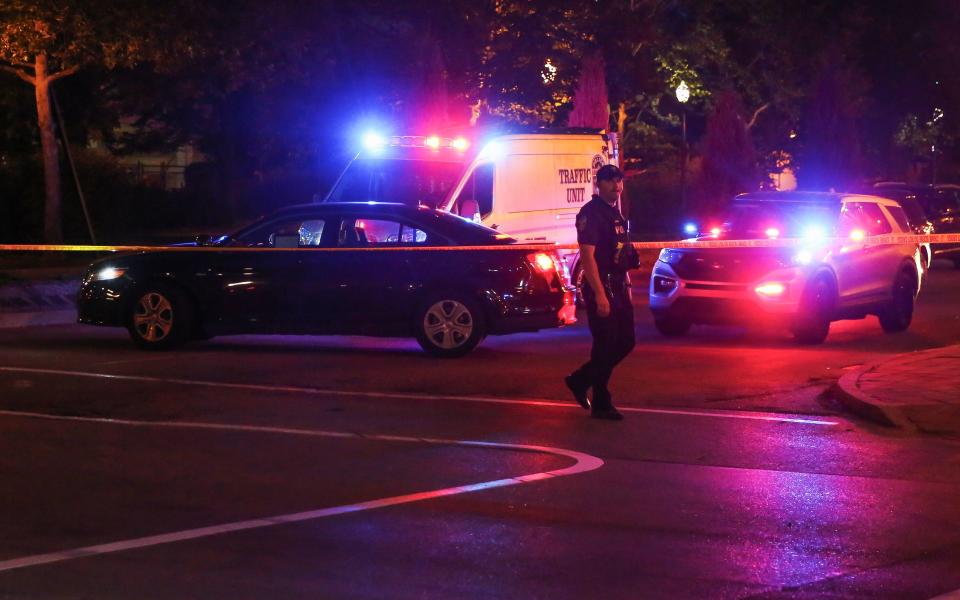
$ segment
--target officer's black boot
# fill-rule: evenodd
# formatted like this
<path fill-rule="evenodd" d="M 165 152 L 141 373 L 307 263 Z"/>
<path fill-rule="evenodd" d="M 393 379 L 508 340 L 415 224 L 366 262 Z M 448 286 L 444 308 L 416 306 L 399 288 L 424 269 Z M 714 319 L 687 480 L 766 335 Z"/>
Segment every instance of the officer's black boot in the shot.
<path fill-rule="evenodd" d="M 591 410 L 591 417 L 593 418 L 618 421 L 623 419 L 623 415 L 612 405 L 612 398 L 608 390 L 598 390 L 595 386 L 593 397 L 594 401 Z"/>
<path fill-rule="evenodd" d="M 589 383 L 584 381 L 580 370 L 564 378 L 566 386 L 572 393 L 576 402 L 584 409 L 589 409 L 590 405 L 587 398 L 587 392 L 590 386 Z"/>

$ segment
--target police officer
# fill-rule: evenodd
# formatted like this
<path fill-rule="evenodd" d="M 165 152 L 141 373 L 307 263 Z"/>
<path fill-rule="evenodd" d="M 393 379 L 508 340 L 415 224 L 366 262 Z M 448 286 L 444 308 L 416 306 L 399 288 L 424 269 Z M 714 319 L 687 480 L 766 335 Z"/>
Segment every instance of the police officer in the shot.
<path fill-rule="evenodd" d="M 626 225 L 617 205 L 623 189 L 623 173 L 615 165 L 604 165 L 596 173 L 597 193 L 578 213 L 576 223 L 583 279 L 582 292 L 587 307 L 588 323 L 593 339 L 593 343 L 589 360 L 564 380 L 580 406 L 590 408 L 592 418 L 620 420 L 624 417 L 614 406 L 607 386 L 614 367 L 630 353 L 635 344 L 633 305 L 630 298 L 628 269 L 639 267 L 638 253 L 629 243 Z M 592 387 L 592 401 L 588 402 L 587 393 Z"/>

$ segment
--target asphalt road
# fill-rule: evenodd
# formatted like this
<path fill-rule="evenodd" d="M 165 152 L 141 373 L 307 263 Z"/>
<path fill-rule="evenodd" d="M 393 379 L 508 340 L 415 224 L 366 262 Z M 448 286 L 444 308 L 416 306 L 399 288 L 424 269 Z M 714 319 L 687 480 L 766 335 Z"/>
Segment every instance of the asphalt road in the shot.
<path fill-rule="evenodd" d="M 824 391 L 846 369 L 890 354 L 954 343 L 960 338 L 960 272 L 938 265 L 925 289 L 910 332 L 884 336 L 875 319 L 835 324 L 825 346 L 800 349 L 780 332 L 698 328 L 681 341 L 658 338 L 638 297 L 638 348 L 616 374 L 612 389 L 627 418 L 623 423 L 595 422 L 567 398 L 559 378 L 585 358 L 590 342 L 585 327 L 490 339 L 465 360 L 439 361 L 424 357 L 413 341 L 364 338 L 241 337 L 216 339 L 163 354 L 137 352 L 121 331 L 70 325 L 0 332 L 0 598 L 345 598 L 932 597 L 960 588 L 960 443 L 928 436 L 907 436 L 849 418 L 833 407 Z"/>

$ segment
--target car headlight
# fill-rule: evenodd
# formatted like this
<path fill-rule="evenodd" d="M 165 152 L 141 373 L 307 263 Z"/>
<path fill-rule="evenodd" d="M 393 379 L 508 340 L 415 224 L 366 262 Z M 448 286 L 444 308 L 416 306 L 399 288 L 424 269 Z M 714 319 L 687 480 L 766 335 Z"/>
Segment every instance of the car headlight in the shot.
<path fill-rule="evenodd" d="M 675 249 L 663 248 L 659 255 L 658 260 L 667 264 L 674 265 L 678 263 L 682 257 L 682 252 Z"/>
<path fill-rule="evenodd" d="M 116 279 L 124 275 L 127 269 L 114 267 L 107 267 L 96 272 L 93 278 L 94 281 L 107 281 Z"/>
<path fill-rule="evenodd" d="M 799 249 L 792 257 L 792 264 L 797 265 L 804 266 L 809 265 L 813 262 L 814 258 L 814 254 L 811 250 L 807 249 Z"/>

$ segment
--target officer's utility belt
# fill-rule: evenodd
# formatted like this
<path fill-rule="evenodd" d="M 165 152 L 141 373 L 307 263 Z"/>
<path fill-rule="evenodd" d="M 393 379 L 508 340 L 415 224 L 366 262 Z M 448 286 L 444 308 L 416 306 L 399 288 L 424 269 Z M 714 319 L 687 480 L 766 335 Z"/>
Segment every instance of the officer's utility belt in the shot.
<path fill-rule="evenodd" d="M 629 285 L 626 272 L 614 272 L 610 273 L 601 273 L 600 278 L 603 285 L 607 292 L 613 292 L 613 293 L 625 291 Z"/>

